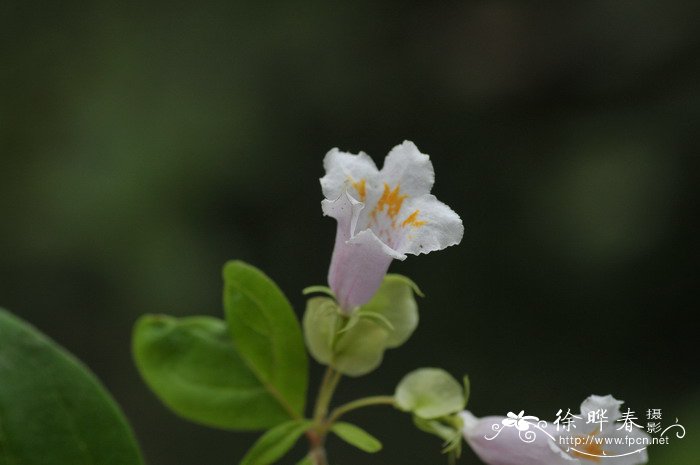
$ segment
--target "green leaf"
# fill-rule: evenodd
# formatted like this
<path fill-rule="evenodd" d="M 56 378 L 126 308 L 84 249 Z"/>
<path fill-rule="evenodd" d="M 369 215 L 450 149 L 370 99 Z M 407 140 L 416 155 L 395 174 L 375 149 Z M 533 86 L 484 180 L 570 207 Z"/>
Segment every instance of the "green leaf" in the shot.
<path fill-rule="evenodd" d="M 375 453 L 382 449 L 382 445 L 380 441 L 362 429 L 352 424 L 344 422 L 338 422 L 333 425 L 331 429 L 335 434 L 348 443 L 368 453 Z"/>
<path fill-rule="evenodd" d="M 102 465 L 137 465 L 143 462 L 132 432 L 117 405 L 95 377 L 88 369 L 72 356 L 34 328 L 0 308 L 0 465 L 72 465 L 79 464 Z"/>
<path fill-rule="evenodd" d="M 229 335 L 227 324 L 222 320 L 210 317 L 200 316 L 178 319 L 173 317 L 154 315 L 147 315 L 140 318 L 135 326 L 133 336 L 133 351 L 137 367 L 150 389 L 173 411 L 186 419 L 209 426 L 227 429 L 252 430 L 268 428 L 290 419 L 290 415 L 268 387 L 260 381 L 239 355 Z"/>
<path fill-rule="evenodd" d="M 308 379 L 308 362 L 300 326 L 289 302 L 274 282 L 258 269 L 240 261 L 230 261 L 224 267 L 224 304 L 228 325 L 236 347 L 240 356 L 265 386 L 290 411 L 301 417 L 304 409 Z"/>
<path fill-rule="evenodd" d="M 387 348 L 395 348 L 405 343 L 415 330 L 419 322 L 418 307 L 414 297 L 414 292 L 422 295 L 416 285 L 407 277 L 395 274 L 387 274 L 377 292 L 368 303 L 361 307 L 361 312 L 369 312 L 381 315 L 387 319 L 393 329 L 389 333 L 385 344 Z"/>
<path fill-rule="evenodd" d="M 295 420 L 280 424 L 263 434 L 241 460 L 240 465 L 268 465 L 273 463 L 279 459 L 292 448 L 299 438 L 310 426 L 311 422 L 307 420 Z"/>
<path fill-rule="evenodd" d="M 397 387 L 395 395 L 397 406 L 402 410 L 412 412 L 419 417 L 429 419 L 445 416 L 463 410 L 466 404 L 463 387 L 447 372 L 438 368 L 421 368 L 410 373 L 403 378 Z"/>

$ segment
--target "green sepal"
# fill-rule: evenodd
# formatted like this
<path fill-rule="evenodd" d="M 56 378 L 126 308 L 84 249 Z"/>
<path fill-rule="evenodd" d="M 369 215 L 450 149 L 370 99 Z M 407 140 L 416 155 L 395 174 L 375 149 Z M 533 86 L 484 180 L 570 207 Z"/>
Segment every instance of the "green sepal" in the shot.
<path fill-rule="evenodd" d="M 334 300 L 327 297 L 313 297 L 307 301 L 306 308 L 302 321 L 304 332 L 304 336 L 307 348 L 316 361 L 322 364 L 326 365 L 330 364 L 333 357 L 333 351 L 334 341 L 339 330 L 342 320 L 338 306 Z"/>
<path fill-rule="evenodd" d="M 454 458 L 458 458 L 461 454 L 462 450 L 462 421 L 458 414 L 444 417 L 437 419 L 426 419 L 415 416 L 413 418 L 414 424 L 421 430 L 436 436 L 443 440 L 443 444 L 442 453 L 449 454 L 451 463 Z"/>
<path fill-rule="evenodd" d="M 375 322 L 355 316 L 348 318 L 342 315 L 336 302 L 326 297 L 315 297 L 308 300 L 303 322 L 305 341 L 310 353 L 319 363 L 332 366 L 341 373 L 350 376 L 361 376 L 375 369 L 381 362 L 385 348 L 387 331 Z"/>
<path fill-rule="evenodd" d="M 312 285 L 314 286 L 309 286 L 303 289 L 302 292 L 303 295 L 307 295 L 317 293 L 324 294 L 330 297 L 335 299 L 335 295 L 333 291 L 328 286 L 318 285 Z"/>
<path fill-rule="evenodd" d="M 421 292 L 412 281 L 404 276 L 389 274 L 385 278 L 378 291 L 366 305 L 359 307 L 350 317 L 343 315 L 334 299 L 326 297 L 314 297 L 308 300 L 303 320 L 303 325 L 306 344 L 312 356 L 320 363 L 332 366 L 340 372 L 349 376 L 360 376 L 368 373 L 380 366 L 385 349 L 398 347 L 406 341 L 417 327 L 418 321 L 418 308 L 413 294 Z"/>
<path fill-rule="evenodd" d="M 333 348 L 333 357 L 330 364 L 343 374 L 354 377 L 365 375 L 378 367 L 381 363 L 386 346 L 388 332 L 381 325 L 366 319 L 360 318 L 349 331 L 339 335 Z"/>
<path fill-rule="evenodd" d="M 385 344 L 385 348 L 396 348 L 406 342 L 418 326 L 419 319 L 418 306 L 413 293 L 421 294 L 415 283 L 405 276 L 394 274 L 387 274 L 377 292 L 368 303 L 360 307 L 360 313 L 372 313 L 382 315 L 389 323 L 391 327 Z"/>

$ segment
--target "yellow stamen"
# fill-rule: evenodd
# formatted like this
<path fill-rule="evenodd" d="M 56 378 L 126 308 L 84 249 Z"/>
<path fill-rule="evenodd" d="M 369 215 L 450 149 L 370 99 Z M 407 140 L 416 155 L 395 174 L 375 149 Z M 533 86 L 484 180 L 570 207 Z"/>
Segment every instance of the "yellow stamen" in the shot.
<path fill-rule="evenodd" d="M 416 227 L 420 227 L 426 224 L 426 221 L 418 220 L 417 218 L 420 211 L 416 210 L 410 214 L 402 223 L 401 225 L 402 227 L 411 226 Z"/>
<path fill-rule="evenodd" d="M 403 201 L 409 196 L 405 195 L 400 195 L 400 186 L 398 183 L 393 191 L 388 184 L 384 183 L 384 191 L 377 204 L 377 205 L 372 213 L 373 216 L 376 216 L 376 212 L 383 211 L 385 206 L 387 209 L 387 215 L 393 220 L 399 213 L 401 209 Z"/>
<path fill-rule="evenodd" d="M 577 436 L 583 439 L 578 447 L 580 451 L 576 450 L 572 451 L 570 455 L 584 459 L 597 463 L 601 462 L 601 456 L 605 454 L 602 445 L 593 440 L 593 436 L 597 435 L 600 431 L 597 429 L 588 435 L 589 439 L 584 436 Z"/>
<path fill-rule="evenodd" d="M 352 186 L 354 187 L 357 192 L 359 196 L 359 200 L 363 202 L 365 201 L 366 195 L 366 181 L 364 178 L 357 181 L 351 181 Z"/>

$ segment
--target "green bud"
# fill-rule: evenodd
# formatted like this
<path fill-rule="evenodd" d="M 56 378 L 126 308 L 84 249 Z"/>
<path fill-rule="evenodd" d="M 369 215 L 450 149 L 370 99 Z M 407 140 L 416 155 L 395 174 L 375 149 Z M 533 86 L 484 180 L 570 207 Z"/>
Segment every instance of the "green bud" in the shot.
<path fill-rule="evenodd" d="M 401 409 L 424 419 L 433 419 L 456 413 L 464 409 L 466 405 L 464 387 L 445 371 L 438 368 L 421 368 L 406 375 L 397 386 L 395 395 L 397 406 Z"/>

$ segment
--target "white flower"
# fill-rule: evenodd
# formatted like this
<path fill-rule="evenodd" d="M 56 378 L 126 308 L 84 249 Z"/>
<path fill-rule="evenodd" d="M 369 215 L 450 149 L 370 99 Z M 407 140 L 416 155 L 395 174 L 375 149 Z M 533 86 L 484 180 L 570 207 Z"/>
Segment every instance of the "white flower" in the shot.
<path fill-rule="evenodd" d="M 463 432 L 465 439 L 475 453 L 488 465 L 579 465 L 578 461 L 562 451 L 546 433 L 533 428 L 525 432 L 515 427 L 509 427 L 503 423 L 509 419 L 501 416 L 493 416 L 478 418 L 468 411 L 463 411 L 461 415 L 463 422 Z M 551 426 L 545 429 L 548 434 L 553 435 L 554 430 Z M 527 437 L 522 434 L 533 433 Z"/>
<path fill-rule="evenodd" d="M 626 429 L 621 427 L 620 401 L 611 396 L 598 396 L 592 395 L 581 404 L 581 413 L 575 418 L 567 431 L 560 425 L 558 429 L 554 424 L 537 423 L 533 422 L 526 428 L 520 423 L 528 417 L 512 414 L 507 417 L 497 416 L 477 418 L 469 411 L 462 412 L 464 438 L 477 455 L 488 465 L 584 465 L 588 464 L 623 465 L 634 465 L 647 463 L 646 447 L 643 442 L 649 440 L 649 435 L 639 428 Z M 597 422 L 589 421 L 589 412 L 605 411 L 606 422 Z"/>
<path fill-rule="evenodd" d="M 322 203 L 323 213 L 334 218 L 338 224 L 335 245 L 329 271 L 328 281 L 344 312 L 350 313 L 358 306 L 367 303 L 377 290 L 393 259 L 405 260 L 407 254 L 420 254 L 442 249 L 459 243 L 463 235 L 462 222 L 456 213 L 429 193 L 434 182 L 434 171 L 429 157 L 421 153 L 412 142 L 406 141 L 392 149 L 386 158 L 382 169 L 378 170 L 371 158 L 366 153 L 352 154 L 333 149 L 324 158 L 325 176 L 320 180 L 325 199 Z"/>

